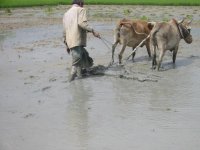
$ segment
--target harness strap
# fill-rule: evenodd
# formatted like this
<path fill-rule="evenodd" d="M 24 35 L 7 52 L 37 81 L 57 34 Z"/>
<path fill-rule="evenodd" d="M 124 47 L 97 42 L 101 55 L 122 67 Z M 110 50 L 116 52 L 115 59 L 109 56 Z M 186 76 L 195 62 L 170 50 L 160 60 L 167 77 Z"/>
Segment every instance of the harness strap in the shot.
<path fill-rule="evenodd" d="M 179 24 L 177 24 L 177 29 L 178 27 L 179 34 L 183 40 L 185 38 L 183 34 L 182 30 Z"/>
<path fill-rule="evenodd" d="M 183 33 L 181 28 L 177 21 L 174 19 L 172 19 L 172 20 L 177 27 L 179 32 L 179 34 L 182 40 L 183 39 L 184 39 Z"/>

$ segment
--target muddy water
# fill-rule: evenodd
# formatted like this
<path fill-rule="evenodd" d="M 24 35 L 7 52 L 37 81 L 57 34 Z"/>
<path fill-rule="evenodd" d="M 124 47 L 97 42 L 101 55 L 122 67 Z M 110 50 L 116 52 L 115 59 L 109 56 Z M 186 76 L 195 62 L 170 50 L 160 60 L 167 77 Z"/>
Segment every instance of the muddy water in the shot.
<path fill-rule="evenodd" d="M 200 95 L 200 82 L 199 78 L 200 72 L 200 57 L 199 46 L 200 28 L 196 25 L 192 30 L 193 42 L 190 46 L 181 41 L 175 68 L 171 63 L 172 59 L 172 54 L 167 52 L 163 61 L 163 71 L 159 72 L 151 70 L 151 61 L 148 59 L 146 50 L 142 47 L 137 51 L 134 62 L 130 61 L 123 61 L 124 65 L 122 66 L 115 65 L 104 71 L 104 75 L 91 75 L 79 80 L 69 83 L 67 81 L 71 63 L 71 56 L 66 54 L 62 40 L 62 24 L 53 24 L 51 25 L 37 26 L 21 28 L 7 31 L 1 31 L 0 36 L 0 129 L 0 149 L 3 150 L 56 150 L 130 150 L 134 149 L 141 150 L 170 150 L 189 150 L 187 149 L 197 150 L 200 145 L 200 103 L 199 99 Z M 91 56 L 94 58 L 95 66 L 101 65 L 106 66 L 110 62 L 111 54 L 111 50 L 101 40 L 96 39 L 89 35 L 87 48 Z M 113 38 L 112 31 L 114 25 L 113 21 L 100 22 L 96 21 L 91 21 L 91 23 L 102 35 L 106 40 L 112 42 Z M 127 48 L 124 55 L 124 58 L 130 54 L 131 49 Z M 120 47 L 116 49 L 115 62 L 117 62 L 117 57 Z"/>

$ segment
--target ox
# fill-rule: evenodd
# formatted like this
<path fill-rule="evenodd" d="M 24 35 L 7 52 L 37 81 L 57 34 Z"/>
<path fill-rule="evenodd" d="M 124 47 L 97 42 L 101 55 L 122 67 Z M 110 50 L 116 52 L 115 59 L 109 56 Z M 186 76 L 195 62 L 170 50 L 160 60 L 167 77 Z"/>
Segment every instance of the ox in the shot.
<path fill-rule="evenodd" d="M 115 49 L 118 43 L 122 44 L 122 48 L 118 56 L 119 62 L 120 65 L 122 62 L 122 56 L 127 45 L 128 46 L 133 48 L 133 50 L 149 35 L 152 28 L 153 28 L 153 24 L 149 22 L 141 20 L 137 20 L 121 19 L 117 24 L 115 29 L 114 32 L 114 43 L 112 47 L 112 56 L 111 65 L 114 61 L 114 55 Z M 142 48 L 145 44 L 146 46 L 146 47 L 149 57 L 151 57 L 150 44 L 150 39 L 148 38 L 141 46 Z M 134 51 L 132 55 L 132 60 L 134 59 L 135 53 Z"/>
<path fill-rule="evenodd" d="M 186 43 L 190 44 L 191 42 L 192 44 L 192 36 L 190 33 L 191 27 L 189 26 L 192 21 L 185 21 L 185 19 L 183 19 L 180 21 L 178 21 L 174 19 L 173 19 L 168 22 L 164 22 L 156 23 L 154 27 L 151 32 L 150 36 L 150 40 L 152 52 L 153 59 L 152 62 L 152 68 L 155 69 L 156 69 L 156 65 L 157 66 L 157 70 L 159 70 L 164 55 L 167 49 L 173 52 L 173 58 L 172 56 L 173 64 L 175 64 L 177 52 L 178 52 L 179 43 L 181 39 L 184 39 Z M 160 52 L 159 55 L 158 63 L 157 65 L 156 57 L 156 51 L 158 48 Z"/>

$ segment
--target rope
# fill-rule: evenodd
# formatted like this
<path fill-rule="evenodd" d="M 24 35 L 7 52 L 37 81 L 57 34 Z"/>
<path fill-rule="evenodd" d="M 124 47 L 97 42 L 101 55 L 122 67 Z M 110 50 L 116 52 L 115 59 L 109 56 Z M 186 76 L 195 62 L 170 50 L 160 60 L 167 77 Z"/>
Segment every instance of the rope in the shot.
<path fill-rule="evenodd" d="M 108 44 L 112 45 L 113 44 L 105 39 L 106 38 L 100 37 L 101 40 L 104 44 L 109 50 L 113 50 L 108 46 Z"/>
<path fill-rule="evenodd" d="M 146 38 L 143 39 L 137 47 L 135 47 L 135 48 L 131 53 L 126 59 L 124 59 L 127 64 L 128 59 L 131 57 L 134 52 L 136 52 L 139 47 L 150 37 L 150 33 Z M 101 36 L 100 38 L 104 45 L 110 50 L 113 50 L 109 47 L 108 43 L 109 44 L 112 46 L 113 44 L 112 43 Z M 109 63 L 108 67 L 112 66 L 110 64 Z"/>
<path fill-rule="evenodd" d="M 102 37 L 101 36 L 102 39 L 111 45 L 113 45 L 113 43 L 109 41 Z"/>
<path fill-rule="evenodd" d="M 109 43 L 112 47 L 113 43 L 112 43 L 101 36 L 100 38 L 103 44 L 110 50 L 111 50 L 112 53 L 112 49 L 108 46 Z M 107 68 L 107 69 L 111 67 L 113 64 L 114 63 L 111 64 L 110 62 L 106 68 Z"/>

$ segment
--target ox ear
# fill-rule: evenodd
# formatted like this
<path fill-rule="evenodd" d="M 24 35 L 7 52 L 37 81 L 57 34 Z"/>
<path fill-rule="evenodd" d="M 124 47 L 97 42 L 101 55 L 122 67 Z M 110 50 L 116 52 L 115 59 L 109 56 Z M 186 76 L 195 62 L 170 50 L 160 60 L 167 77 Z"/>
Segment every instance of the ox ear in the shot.
<path fill-rule="evenodd" d="M 151 31 L 153 28 L 156 24 L 156 22 L 148 22 L 148 27 Z"/>

